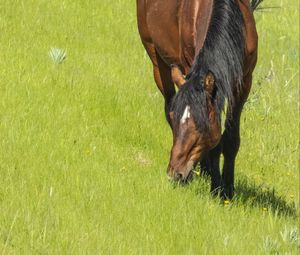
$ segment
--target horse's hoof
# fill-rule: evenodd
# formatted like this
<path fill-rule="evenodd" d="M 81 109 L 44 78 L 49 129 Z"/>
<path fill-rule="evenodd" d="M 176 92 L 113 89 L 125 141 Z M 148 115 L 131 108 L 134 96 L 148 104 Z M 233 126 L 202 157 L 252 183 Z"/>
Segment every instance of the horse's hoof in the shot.
<path fill-rule="evenodd" d="M 232 200 L 234 193 L 234 188 L 232 185 L 229 187 L 224 187 L 221 193 L 221 197 L 225 200 Z"/>

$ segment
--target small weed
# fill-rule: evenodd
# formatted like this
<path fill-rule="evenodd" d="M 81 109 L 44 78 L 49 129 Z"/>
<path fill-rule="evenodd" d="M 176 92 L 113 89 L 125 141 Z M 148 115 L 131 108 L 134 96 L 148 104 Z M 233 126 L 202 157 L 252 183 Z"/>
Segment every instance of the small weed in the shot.
<path fill-rule="evenodd" d="M 49 56 L 56 65 L 61 64 L 63 63 L 66 58 L 66 54 L 65 50 L 58 48 L 51 48 L 49 51 Z"/>
<path fill-rule="evenodd" d="M 281 231 L 280 234 L 284 242 L 292 244 L 297 246 L 300 247 L 300 236 L 297 229 L 295 228 L 288 229 L 286 226 L 284 230 L 285 231 Z"/>

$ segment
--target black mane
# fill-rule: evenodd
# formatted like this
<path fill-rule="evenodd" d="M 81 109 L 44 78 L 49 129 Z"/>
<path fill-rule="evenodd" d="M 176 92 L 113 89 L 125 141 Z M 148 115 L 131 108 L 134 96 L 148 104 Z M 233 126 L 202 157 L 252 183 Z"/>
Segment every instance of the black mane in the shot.
<path fill-rule="evenodd" d="M 224 102 L 227 98 L 229 108 L 233 102 L 233 89 L 239 91 L 243 76 L 243 64 L 245 48 L 243 29 L 244 25 L 243 21 L 243 17 L 236 0 L 214 0 L 211 19 L 203 47 L 195 60 L 187 77 L 187 81 L 181 88 L 172 100 L 171 109 L 174 113 L 175 123 L 179 123 L 186 106 L 189 105 L 193 117 L 199 130 L 207 130 L 209 126 L 206 97 L 203 87 L 203 80 L 208 72 L 212 72 L 215 75 L 216 87 L 213 97 L 213 101 L 220 121 L 221 113 L 224 107 Z"/>

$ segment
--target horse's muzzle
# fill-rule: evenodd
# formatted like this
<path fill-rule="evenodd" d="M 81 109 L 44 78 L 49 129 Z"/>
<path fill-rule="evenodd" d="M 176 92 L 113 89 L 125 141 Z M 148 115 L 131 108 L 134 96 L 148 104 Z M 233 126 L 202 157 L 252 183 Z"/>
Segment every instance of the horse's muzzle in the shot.
<path fill-rule="evenodd" d="M 169 165 L 167 172 L 168 179 L 172 181 L 177 182 L 185 183 L 191 180 L 193 176 L 193 171 L 192 171 L 194 167 L 194 163 L 193 161 L 189 161 L 185 167 L 181 170 L 176 169 Z"/>

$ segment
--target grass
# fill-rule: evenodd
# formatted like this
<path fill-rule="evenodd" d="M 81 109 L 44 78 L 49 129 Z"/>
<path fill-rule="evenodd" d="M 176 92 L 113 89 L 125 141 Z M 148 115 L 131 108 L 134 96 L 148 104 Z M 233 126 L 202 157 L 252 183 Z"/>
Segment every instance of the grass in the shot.
<path fill-rule="evenodd" d="M 40 0 L 14 1 L 2 0 L 0 11 L 0 68 L 1 72 L 0 87 L 1 98 L 0 111 L 0 254 L 296 254 L 299 249 L 299 29 L 299 8 L 297 1 L 278 0 L 266 1 L 265 5 L 281 7 L 256 13 L 257 24 L 260 37 L 259 60 L 255 73 L 253 88 L 242 117 L 241 130 L 242 143 L 237 161 L 236 174 L 237 187 L 235 200 L 226 206 L 209 195 L 209 182 L 198 177 L 189 187 L 174 187 L 168 183 L 165 173 L 171 144 L 171 133 L 164 118 L 162 98 L 153 81 L 150 62 L 140 42 L 136 28 L 135 5 L 132 1 L 48 1 Z M 49 55 L 54 48 L 60 52 L 55 62 Z"/>

